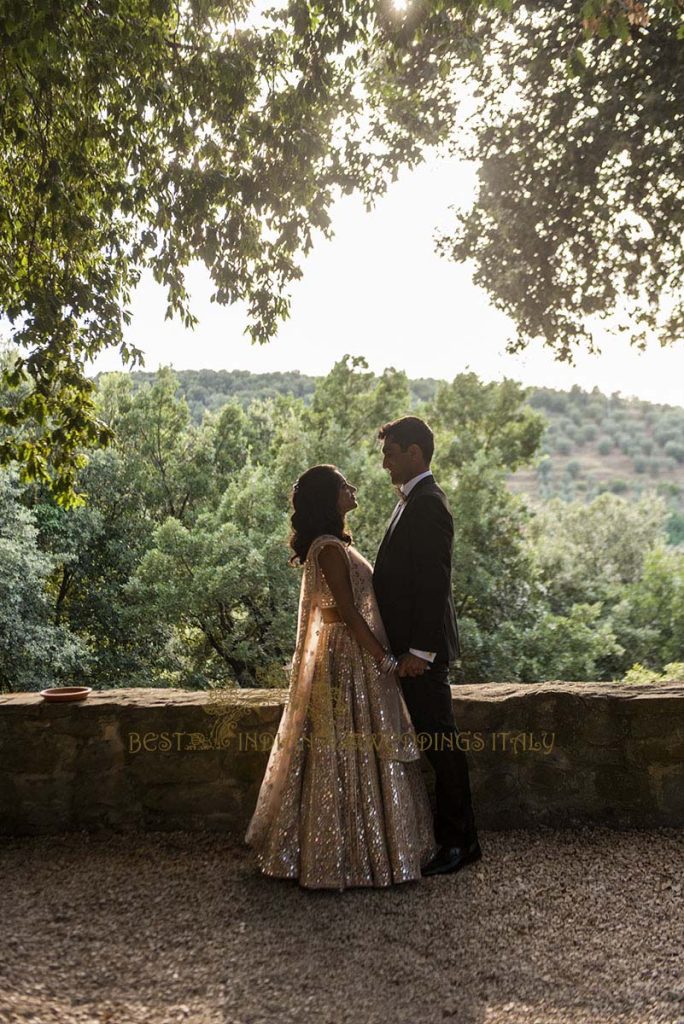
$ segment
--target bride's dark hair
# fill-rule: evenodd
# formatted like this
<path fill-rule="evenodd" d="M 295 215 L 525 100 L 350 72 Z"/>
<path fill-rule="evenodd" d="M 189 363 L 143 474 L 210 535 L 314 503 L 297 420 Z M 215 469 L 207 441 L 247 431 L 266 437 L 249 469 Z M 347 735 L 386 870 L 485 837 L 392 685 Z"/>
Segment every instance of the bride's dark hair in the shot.
<path fill-rule="evenodd" d="M 300 476 L 293 487 L 291 500 L 294 511 L 291 517 L 292 532 L 289 543 L 294 553 L 289 560 L 292 565 L 304 564 L 311 544 L 319 535 L 332 534 L 346 543 L 351 543 L 352 537 L 346 530 L 345 516 L 337 508 L 340 489 L 342 485 L 340 471 L 333 465 L 324 464 L 312 467 Z"/>

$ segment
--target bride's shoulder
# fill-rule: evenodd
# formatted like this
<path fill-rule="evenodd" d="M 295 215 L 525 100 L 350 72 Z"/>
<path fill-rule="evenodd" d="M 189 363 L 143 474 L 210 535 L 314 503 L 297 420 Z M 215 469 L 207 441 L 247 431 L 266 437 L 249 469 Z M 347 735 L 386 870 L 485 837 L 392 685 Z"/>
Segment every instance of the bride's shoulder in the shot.
<path fill-rule="evenodd" d="M 312 542 L 307 553 L 307 559 L 316 554 L 323 548 L 330 545 L 336 546 L 346 551 L 350 550 L 347 544 L 334 535 L 330 534 L 318 535 Z"/>

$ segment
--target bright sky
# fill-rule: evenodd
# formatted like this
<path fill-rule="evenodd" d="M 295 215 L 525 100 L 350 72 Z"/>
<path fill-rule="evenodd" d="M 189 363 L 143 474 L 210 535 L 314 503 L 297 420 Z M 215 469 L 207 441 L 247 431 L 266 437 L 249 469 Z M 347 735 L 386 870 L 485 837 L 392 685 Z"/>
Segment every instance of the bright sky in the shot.
<path fill-rule="evenodd" d="M 516 356 L 505 354 L 505 341 L 514 334 L 512 323 L 490 305 L 486 294 L 473 284 L 470 269 L 438 257 L 434 250 L 433 232 L 450 224 L 449 205 L 471 203 L 475 179 L 475 165 L 437 156 L 414 171 L 405 171 L 371 212 L 366 212 L 359 197 L 343 197 L 332 211 L 334 239 L 320 238 L 303 264 L 304 277 L 292 287 L 292 313 L 271 344 L 256 348 L 243 333 L 247 321 L 243 309 L 210 304 L 212 285 L 203 265 L 192 266 L 188 285 L 199 324 L 192 332 L 177 321 L 164 321 L 166 303 L 163 289 L 150 278 L 142 280 L 132 303 L 133 320 L 125 339 L 145 351 L 145 370 L 156 371 L 160 365 L 172 365 L 176 370 L 208 368 L 260 372 L 296 370 L 313 375 L 323 375 L 346 353 L 365 356 L 376 373 L 391 365 L 411 376 L 449 379 L 469 369 L 486 381 L 508 377 L 533 385 L 569 389 L 573 384 L 662 403 L 684 405 L 684 343 L 663 350 L 655 343 L 644 354 L 631 349 L 626 339 L 606 337 L 601 356 L 579 355 L 574 369 L 558 362 L 539 344 Z M 116 348 L 101 354 L 88 368 L 89 375 L 104 370 L 125 369 Z"/>

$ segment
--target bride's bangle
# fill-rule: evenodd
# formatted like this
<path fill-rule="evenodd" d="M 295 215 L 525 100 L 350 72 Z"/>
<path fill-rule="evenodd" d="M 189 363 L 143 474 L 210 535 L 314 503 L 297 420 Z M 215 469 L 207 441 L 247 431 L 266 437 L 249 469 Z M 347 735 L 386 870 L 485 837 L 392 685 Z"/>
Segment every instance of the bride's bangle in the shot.
<path fill-rule="evenodd" d="M 398 660 L 392 652 L 388 650 L 379 663 L 379 670 L 384 674 L 390 674 L 396 670 L 398 666 Z"/>

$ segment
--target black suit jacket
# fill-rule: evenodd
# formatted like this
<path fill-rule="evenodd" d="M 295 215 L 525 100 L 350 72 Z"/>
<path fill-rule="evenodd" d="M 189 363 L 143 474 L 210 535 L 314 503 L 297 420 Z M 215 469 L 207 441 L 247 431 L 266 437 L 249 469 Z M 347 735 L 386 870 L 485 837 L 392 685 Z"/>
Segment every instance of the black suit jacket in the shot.
<path fill-rule="evenodd" d="M 451 584 L 451 567 L 453 543 L 453 520 L 446 496 L 432 477 L 426 477 L 413 487 L 391 537 L 386 533 L 378 552 L 373 575 L 373 581 L 379 608 L 393 652 L 398 655 L 408 652 L 409 648 L 436 652 L 434 664 L 447 664 L 460 656 L 461 652 Z"/>

